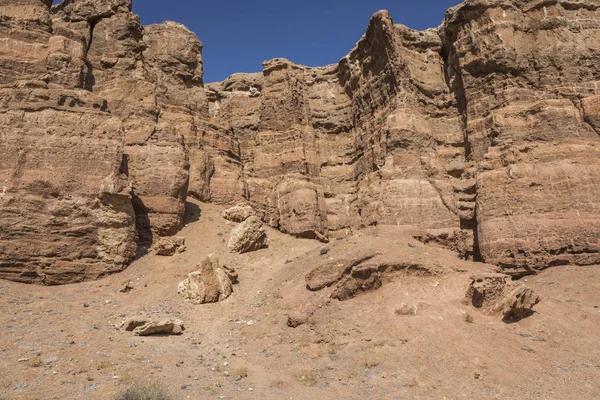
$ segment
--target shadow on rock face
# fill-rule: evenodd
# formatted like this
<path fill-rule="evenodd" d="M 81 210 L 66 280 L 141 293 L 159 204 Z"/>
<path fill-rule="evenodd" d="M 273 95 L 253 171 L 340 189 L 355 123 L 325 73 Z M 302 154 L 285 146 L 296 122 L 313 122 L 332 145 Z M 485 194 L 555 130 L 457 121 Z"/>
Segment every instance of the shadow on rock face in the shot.
<path fill-rule="evenodd" d="M 184 224 L 194 223 L 193 222 L 199 221 L 202 212 L 199 206 L 195 204 L 190 202 L 185 202 Z"/>
<path fill-rule="evenodd" d="M 507 324 L 511 324 L 516 323 L 524 319 L 526 319 L 536 314 L 536 311 L 532 310 L 531 310 L 520 317 L 508 315 L 510 316 L 505 316 L 502 321 Z"/>
<path fill-rule="evenodd" d="M 140 258 L 146 254 L 147 254 L 153 243 L 153 233 L 151 227 L 148 209 L 140 197 L 132 194 L 132 204 L 135 211 L 136 221 L 136 228 L 138 239 L 138 244 L 136 254 L 136 259 Z"/>

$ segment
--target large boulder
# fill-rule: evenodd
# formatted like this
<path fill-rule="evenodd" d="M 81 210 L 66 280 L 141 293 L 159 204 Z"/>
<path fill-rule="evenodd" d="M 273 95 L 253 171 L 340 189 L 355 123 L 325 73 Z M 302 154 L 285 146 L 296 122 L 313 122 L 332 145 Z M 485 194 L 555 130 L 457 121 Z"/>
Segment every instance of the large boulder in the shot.
<path fill-rule="evenodd" d="M 502 314 L 506 320 L 518 320 L 528 315 L 531 311 L 533 307 L 541 301 L 541 297 L 531 289 L 519 282 L 513 281 L 510 276 L 496 273 L 489 273 L 472 276 L 470 284 L 466 294 L 467 300 L 475 307 L 490 315 L 497 314 Z"/>
<path fill-rule="evenodd" d="M 213 303 L 221 301 L 229 297 L 233 293 L 232 283 L 225 269 L 220 267 L 218 258 L 214 255 L 210 255 L 198 265 L 199 269 L 189 274 L 186 279 L 179 284 L 178 289 L 178 293 L 193 304 L 198 304 Z"/>
<path fill-rule="evenodd" d="M 247 204 L 241 203 L 232 207 L 227 210 L 223 211 L 222 217 L 230 221 L 241 223 L 248 219 L 249 217 L 256 216 L 256 213 L 252 207 Z"/>
<path fill-rule="evenodd" d="M 267 237 L 262 221 L 258 217 L 254 216 L 249 218 L 241 224 L 232 230 L 228 244 L 228 248 L 231 252 L 242 253 L 258 250 L 266 245 Z"/>

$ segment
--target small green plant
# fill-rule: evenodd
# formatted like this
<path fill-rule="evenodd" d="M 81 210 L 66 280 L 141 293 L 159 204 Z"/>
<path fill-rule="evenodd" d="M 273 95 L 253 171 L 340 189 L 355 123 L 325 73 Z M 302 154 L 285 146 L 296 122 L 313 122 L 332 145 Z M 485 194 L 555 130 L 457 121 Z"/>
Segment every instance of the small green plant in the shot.
<path fill-rule="evenodd" d="M 137 383 L 120 392 L 114 400 L 174 400 L 174 399 L 166 388 L 162 385 L 158 383 Z"/>
<path fill-rule="evenodd" d="M 469 313 L 468 313 L 464 315 L 464 321 L 467 323 L 473 323 L 474 321 L 474 320 L 473 316 Z"/>

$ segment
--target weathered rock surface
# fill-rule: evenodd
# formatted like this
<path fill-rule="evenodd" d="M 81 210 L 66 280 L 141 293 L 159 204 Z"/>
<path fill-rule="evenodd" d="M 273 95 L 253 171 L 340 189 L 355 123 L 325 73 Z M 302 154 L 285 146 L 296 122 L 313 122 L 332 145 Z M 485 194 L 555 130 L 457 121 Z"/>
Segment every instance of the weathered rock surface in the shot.
<path fill-rule="evenodd" d="M 198 265 L 198 270 L 189 274 L 186 279 L 179 284 L 178 293 L 185 299 L 194 304 L 214 303 L 224 300 L 233 293 L 232 282 L 226 271 L 220 267 L 218 258 L 213 255 L 210 255 Z"/>
<path fill-rule="evenodd" d="M 2 186 L 0 197 L 0 278 L 47 284 L 68 283 L 95 278 L 124 269 L 135 254 L 137 245 L 150 246 L 157 237 L 175 234 L 182 226 L 190 172 L 195 182 L 203 178 L 196 168 L 190 171 L 190 160 L 220 159 L 219 154 L 235 154 L 236 146 L 223 128 L 207 123 L 208 106 L 202 80 L 201 44 L 194 34 L 179 24 L 167 23 L 143 28 L 131 10 L 131 0 L 98 1 L 66 0 L 52 7 L 49 0 L 6 0 L 0 12 L 0 179 Z"/>
<path fill-rule="evenodd" d="M 441 264 L 438 260 L 447 257 L 447 250 L 431 249 L 413 239 L 410 230 L 389 226 L 377 226 L 378 235 L 367 235 L 347 240 L 335 241 L 328 245 L 326 253 L 319 249 L 304 255 L 293 261 L 288 267 L 309 271 L 305 274 L 306 288 L 311 291 L 321 291 L 327 298 L 343 301 L 356 297 L 362 293 L 379 289 L 384 284 L 408 277 L 432 277 L 463 269 L 467 265 L 472 264 L 457 258 Z"/>
<path fill-rule="evenodd" d="M 472 0 L 450 10 L 441 29 L 445 53 L 447 78 L 457 95 L 464 124 L 467 156 L 476 170 L 477 236 L 482 258 L 486 261 L 503 266 L 509 274 L 524 275 L 545 267 L 569 263 L 578 264 L 597 264 L 600 260 L 600 195 L 599 130 L 593 125 L 596 118 L 600 75 L 597 65 L 600 54 L 600 8 L 597 1 L 478 1 Z"/>
<path fill-rule="evenodd" d="M 158 237 L 175 235 L 182 226 L 187 196 L 229 206 L 245 201 L 264 222 L 294 236 L 323 240 L 345 236 L 374 224 L 414 227 L 441 239 L 436 242 L 454 248 L 464 256 L 500 265 L 511 275 L 521 276 L 552 266 L 570 263 L 582 265 L 600 264 L 600 39 L 600 8 L 595 0 L 469 0 L 449 10 L 438 30 L 415 31 L 394 23 L 387 12 L 376 12 L 355 48 L 337 64 L 312 69 L 280 58 L 265 62 L 261 73 L 234 75 L 222 82 L 203 85 L 202 43 L 184 26 L 171 22 L 143 27 L 131 10 L 131 0 L 66 0 L 55 6 L 44 0 L 5 0 L 0 15 L 0 278 L 49 284 L 86 280 L 122 270 L 135 254 L 136 246 L 149 247 Z"/>
<path fill-rule="evenodd" d="M 157 255 L 166 256 L 172 256 L 179 253 L 183 253 L 186 249 L 185 244 L 185 238 L 181 237 L 165 237 L 157 240 L 153 247 L 153 249 Z"/>
<path fill-rule="evenodd" d="M 158 321 L 149 320 L 145 318 L 137 318 L 131 318 L 123 322 L 122 327 L 124 330 L 132 332 L 138 336 L 165 335 L 181 335 L 185 329 L 183 323 L 177 319 L 170 319 Z"/>
<path fill-rule="evenodd" d="M 228 247 L 229 251 L 237 253 L 244 253 L 258 250 L 264 247 L 267 242 L 267 235 L 262 222 L 258 217 L 254 216 L 247 219 L 232 230 L 228 243 Z"/>
<path fill-rule="evenodd" d="M 532 290 L 521 283 L 513 281 L 510 276 L 504 274 L 491 273 L 472 276 L 470 284 L 466 294 L 467 300 L 475 307 L 489 314 L 501 313 L 505 319 L 514 320 L 520 319 L 528 315 L 531 311 L 533 307 L 541 301 L 541 297 Z"/>
<path fill-rule="evenodd" d="M 249 217 L 256 216 L 256 212 L 254 210 L 251 205 L 246 204 L 242 203 L 234 206 L 226 210 L 222 214 L 223 218 L 233 222 L 237 222 L 239 223 L 243 222 L 249 218 Z"/>

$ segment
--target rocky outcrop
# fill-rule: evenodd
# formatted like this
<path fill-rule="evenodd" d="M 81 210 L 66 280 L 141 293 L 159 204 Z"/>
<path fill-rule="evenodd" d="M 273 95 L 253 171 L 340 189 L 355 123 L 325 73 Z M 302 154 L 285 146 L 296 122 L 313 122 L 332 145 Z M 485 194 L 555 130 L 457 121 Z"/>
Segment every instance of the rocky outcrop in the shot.
<path fill-rule="evenodd" d="M 325 248 L 317 249 L 303 255 L 292 262 L 287 268 L 309 271 L 305 274 L 306 288 L 314 292 L 319 292 L 327 298 L 342 301 L 348 300 L 366 292 L 377 290 L 387 283 L 410 277 L 427 277 L 440 276 L 455 271 L 464 271 L 465 264 L 470 265 L 465 261 L 454 259 L 447 260 L 448 251 L 439 249 L 430 249 L 412 239 L 408 231 L 402 228 L 387 226 L 375 227 L 377 234 L 369 234 L 348 240 L 336 240 Z"/>
<path fill-rule="evenodd" d="M 134 256 L 138 245 L 149 247 L 158 237 L 173 235 L 183 226 L 183 217 L 190 176 L 197 182 L 206 176 L 194 168 L 190 173 L 190 160 L 212 160 L 208 154 L 235 154 L 235 147 L 224 128 L 207 123 L 208 107 L 202 80 L 201 44 L 194 34 L 179 24 L 167 23 L 143 28 L 132 11 L 130 0 L 93 1 L 85 0 L 66 0 L 55 6 L 43 0 L 7 0 L 0 11 L 0 179 L 2 186 L 0 197 L 0 278 L 47 284 L 67 283 L 96 278 L 123 269 Z"/>
<path fill-rule="evenodd" d="M 230 251 L 236 253 L 244 253 L 258 250 L 264 247 L 267 242 L 267 235 L 262 222 L 258 217 L 254 216 L 247 219 L 232 230 L 227 246 Z"/>
<path fill-rule="evenodd" d="M 490 273 L 472 276 L 466 295 L 467 300 L 476 308 L 480 309 L 484 312 L 490 314 L 502 314 L 506 320 L 519 320 L 531 313 L 532 308 L 541 301 L 541 297 L 531 289 L 521 283 L 512 281 L 510 276 L 504 274 Z"/>
<path fill-rule="evenodd" d="M 86 62 L 86 35 L 73 33 L 54 25 L 48 1 L 30 0 L 10 0 L 3 3 L 0 12 L 0 148 L 0 278 L 26 282 L 57 284 L 97 278 L 106 274 L 122 270 L 134 255 L 136 247 L 135 216 L 129 193 L 124 148 L 125 130 L 120 119 L 108 110 L 105 98 L 84 88 L 90 75 L 89 66 Z"/>
<path fill-rule="evenodd" d="M 265 62 L 262 74 L 236 74 L 222 83 L 208 85 L 211 120 L 230 126 L 239 140 L 248 199 L 264 220 L 286 233 L 313 238 L 317 232 L 329 236 L 343 236 L 362 227 L 375 224 L 405 225 L 425 229 L 424 237 L 440 238 L 439 242 L 457 250 L 464 258 L 475 258 L 500 265 L 511 275 L 522 276 L 550 266 L 570 263 L 582 265 L 600 263 L 599 233 L 598 134 L 598 75 L 600 10 L 594 1 L 543 1 L 469 0 L 448 11 L 440 29 L 419 32 L 394 24 L 387 12 L 377 12 L 357 46 L 337 64 L 320 68 L 301 67 L 281 58 Z"/>
<path fill-rule="evenodd" d="M 143 27 L 131 10 L 131 0 L 65 0 L 54 6 L 44 0 L 7 0 L 0 13 L 0 278 L 50 284 L 80 281 L 122 270 L 135 254 L 136 246 L 149 247 L 158 237 L 174 235 L 182 227 L 187 196 L 229 206 L 245 201 L 265 223 L 293 236 L 322 239 L 347 236 L 370 225 L 398 225 L 422 230 L 421 237 L 456 249 L 462 256 L 501 265 L 512 276 L 522 276 L 556 264 L 600 264 L 600 101 L 598 63 L 600 56 L 600 8 L 593 0 L 468 0 L 447 12 L 441 27 L 420 32 L 395 24 L 387 12 L 376 12 L 355 48 L 337 64 L 312 69 L 280 58 L 265 62 L 261 73 L 234 75 L 220 83 L 203 84 L 202 43 L 184 26 L 171 22 Z"/>
<path fill-rule="evenodd" d="M 597 65 L 600 54 L 600 9 L 596 1 L 490 1 L 470 0 L 449 11 L 440 32 L 444 40 L 447 78 L 460 100 L 465 132 L 467 157 L 477 170 L 477 234 L 479 249 L 484 260 L 504 267 L 511 275 L 524 275 L 545 267 L 570 263 L 583 265 L 600 263 L 600 188 L 599 137 L 596 122 L 600 74 Z"/>
<path fill-rule="evenodd" d="M 198 270 L 189 274 L 186 279 L 179 284 L 178 293 L 186 300 L 194 304 L 214 303 L 224 300 L 233 293 L 232 282 L 227 272 L 220 266 L 218 258 L 212 255 L 210 255 L 197 266 Z"/>

